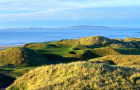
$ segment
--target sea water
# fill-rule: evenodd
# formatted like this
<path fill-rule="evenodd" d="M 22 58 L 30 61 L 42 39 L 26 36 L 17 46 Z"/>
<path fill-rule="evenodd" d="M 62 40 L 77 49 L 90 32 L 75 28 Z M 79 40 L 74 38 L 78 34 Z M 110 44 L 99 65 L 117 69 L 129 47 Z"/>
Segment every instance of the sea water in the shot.
<path fill-rule="evenodd" d="M 16 30 L 12 29 L 1 29 L 0 32 L 0 46 L 13 45 L 22 45 L 28 43 L 37 43 L 42 42 L 57 41 L 63 39 L 77 39 L 81 37 L 87 37 L 96 35 L 114 39 L 119 38 L 124 39 L 126 37 L 133 37 L 140 38 L 140 30 L 136 29 L 49 29 L 51 30 L 47 29 L 14 29 Z"/>

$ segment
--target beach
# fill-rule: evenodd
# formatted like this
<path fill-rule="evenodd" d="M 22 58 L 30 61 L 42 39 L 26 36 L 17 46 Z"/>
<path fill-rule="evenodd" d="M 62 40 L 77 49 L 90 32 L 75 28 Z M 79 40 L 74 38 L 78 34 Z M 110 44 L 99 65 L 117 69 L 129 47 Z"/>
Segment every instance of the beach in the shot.
<path fill-rule="evenodd" d="M 7 45 L 3 46 L 0 46 L 0 50 L 2 50 L 6 48 L 17 47 L 22 47 L 24 45 Z"/>

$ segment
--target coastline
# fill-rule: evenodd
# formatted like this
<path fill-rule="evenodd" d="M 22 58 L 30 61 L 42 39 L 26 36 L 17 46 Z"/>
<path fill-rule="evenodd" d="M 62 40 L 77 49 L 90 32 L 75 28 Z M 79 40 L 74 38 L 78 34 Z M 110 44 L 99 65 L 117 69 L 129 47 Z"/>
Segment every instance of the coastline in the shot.
<path fill-rule="evenodd" d="M 7 45 L 3 46 L 0 46 L 0 50 L 2 50 L 6 48 L 18 47 L 22 47 L 24 45 Z"/>

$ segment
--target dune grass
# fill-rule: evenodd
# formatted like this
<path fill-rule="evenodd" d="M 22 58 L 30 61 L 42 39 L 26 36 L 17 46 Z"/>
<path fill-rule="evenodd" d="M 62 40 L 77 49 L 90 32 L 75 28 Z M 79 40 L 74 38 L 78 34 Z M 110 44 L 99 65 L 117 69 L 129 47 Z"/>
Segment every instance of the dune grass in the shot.
<path fill-rule="evenodd" d="M 115 42 L 115 40 L 106 38 L 107 37 L 97 36 L 93 36 L 89 37 L 84 37 L 77 39 L 74 40 L 68 39 L 61 40 L 55 44 L 58 46 L 69 46 L 82 45 L 104 45 L 109 44 L 113 42 Z"/>
<path fill-rule="evenodd" d="M 88 90 L 97 89 L 95 90 L 104 89 L 136 89 L 140 89 L 140 69 L 136 68 L 132 68 L 118 67 L 117 66 L 115 67 L 107 65 L 94 63 L 88 62 L 72 62 L 74 63 L 65 64 L 51 65 L 43 67 L 38 68 L 34 70 L 32 70 L 28 73 L 25 74 L 21 77 L 16 80 L 11 86 L 6 89 L 9 90 Z"/>
<path fill-rule="evenodd" d="M 102 57 L 89 60 L 90 61 L 94 61 L 92 62 L 96 61 L 100 61 L 104 63 L 109 61 L 112 62 L 117 65 L 124 66 L 128 66 L 135 67 L 133 66 L 137 67 L 135 66 L 139 67 L 140 65 L 140 55 L 110 55 Z"/>
<path fill-rule="evenodd" d="M 0 61 L 1 65 L 5 65 L 8 64 L 12 66 L 12 65 L 15 66 L 29 66 L 40 65 L 44 63 L 49 64 L 50 62 L 50 61 L 42 56 L 36 52 L 34 50 L 23 47 L 16 47 L 14 48 L 7 48 L 5 49 L 0 51 Z"/>
<path fill-rule="evenodd" d="M 140 41 L 140 38 L 128 37 L 127 37 L 123 40 L 126 42 L 135 42 Z"/>
<path fill-rule="evenodd" d="M 139 61 L 140 49 L 140 43 L 138 38 L 128 38 L 124 40 L 110 39 L 105 37 L 99 36 L 92 36 L 90 37 L 85 37 L 77 39 L 69 39 L 61 40 L 56 42 L 34 43 L 30 43 L 23 46 L 25 47 L 19 48 L 5 49 L 4 51 L 0 51 L 0 55 L 4 62 L 0 62 L 0 72 L 6 75 L 10 75 L 10 76 L 15 78 L 19 77 L 23 75 L 22 77 L 17 79 L 12 86 L 9 87 L 8 90 L 47 90 L 52 90 L 61 89 L 61 88 L 66 90 L 73 89 L 83 90 L 88 89 L 86 90 L 95 89 L 111 89 L 115 88 L 120 89 L 135 89 L 140 87 L 140 71 L 135 68 L 125 68 L 128 67 L 139 67 L 140 63 Z M 35 65 L 39 65 L 45 64 L 50 64 L 54 63 L 59 65 L 50 65 L 45 67 L 41 67 L 34 70 L 37 66 Z M 17 64 L 10 61 L 11 60 L 18 61 Z M 75 63 L 72 61 L 80 61 Z M 58 64 L 60 63 L 68 63 L 66 64 Z M 90 60 L 87 62 L 82 62 L 85 61 Z M 28 65 L 29 67 L 23 67 Z M 30 70 L 31 70 L 28 74 L 27 72 Z M 18 66 L 24 66 L 22 67 L 17 67 Z M 16 66 L 14 68 L 12 65 Z M 32 68 L 31 66 L 36 66 Z M 29 58 L 25 58 L 25 56 Z M 41 59 L 43 56 L 43 60 Z"/>
<path fill-rule="evenodd" d="M 113 55 L 120 55 L 122 54 L 118 52 L 114 49 L 109 47 L 104 47 L 100 48 L 94 48 L 92 51 L 93 53 L 99 55 L 100 56 Z"/>

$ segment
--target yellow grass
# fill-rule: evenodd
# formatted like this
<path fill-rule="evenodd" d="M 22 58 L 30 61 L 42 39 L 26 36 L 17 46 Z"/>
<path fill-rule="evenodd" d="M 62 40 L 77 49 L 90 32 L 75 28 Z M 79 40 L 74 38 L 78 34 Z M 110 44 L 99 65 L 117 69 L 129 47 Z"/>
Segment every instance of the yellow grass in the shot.
<path fill-rule="evenodd" d="M 69 46 L 82 45 L 105 45 L 113 42 L 114 40 L 113 39 L 109 39 L 105 37 L 99 36 L 92 36 L 90 37 L 83 37 L 78 39 L 72 40 L 68 39 L 60 40 L 60 41 L 56 43 L 56 45 L 61 46 Z"/>
<path fill-rule="evenodd" d="M 140 38 L 127 37 L 123 40 L 126 42 L 133 42 L 140 41 Z"/>
<path fill-rule="evenodd" d="M 116 67 L 111 66 L 102 64 L 98 64 L 89 62 L 75 62 L 67 64 L 52 65 L 41 67 L 34 70 L 32 70 L 28 73 L 25 74 L 21 77 L 16 80 L 11 86 L 6 89 L 8 90 L 83 90 L 102 89 L 140 89 L 140 70 L 136 68 L 132 68 Z"/>
<path fill-rule="evenodd" d="M 1 51 L 0 52 L 0 63 L 4 65 L 6 64 L 10 64 L 14 66 L 26 66 L 35 65 L 39 65 L 43 63 L 47 63 L 45 64 L 49 63 L 49 60 L 45 58 L 33 50 L 23 47 L 18 47 L 14 48 L 7 48 Z"/>
<path fill-rule="evenodd" d="M 140 55 L 110 55 L 102 57 L 89 60 L 90 61 L 100 61 L 104 62 L 111 61 L 118 65 L 125 66 L 139 66 L 140 64 Z"/>

